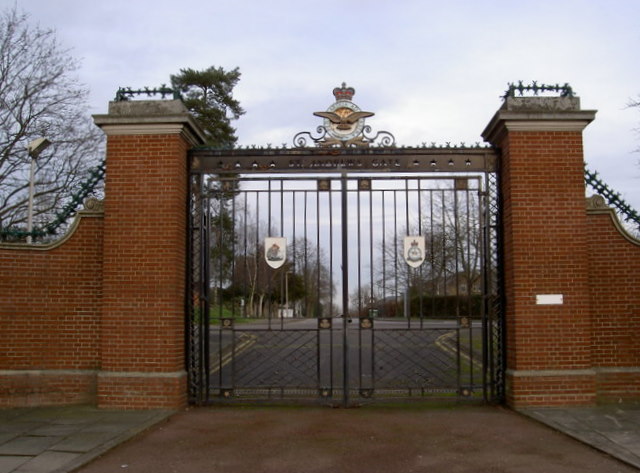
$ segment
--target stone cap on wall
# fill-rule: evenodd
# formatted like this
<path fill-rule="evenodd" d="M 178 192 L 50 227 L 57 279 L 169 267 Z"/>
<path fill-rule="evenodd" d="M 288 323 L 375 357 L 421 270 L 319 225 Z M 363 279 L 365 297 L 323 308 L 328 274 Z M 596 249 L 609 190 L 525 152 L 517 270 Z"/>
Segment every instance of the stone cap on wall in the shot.
<path fill-rule="evenodd" d="M 629 242 L 640 247 L 640 239 L 636 236 L 629 232 L 629 230 L 625 227 L 614 209 L 608 205 L 605 198 L 599 194 L 595 194 L 586 198 L 586 210 L 588 215 L 608 215 L 617 231 Z"/>
<path fill-rule="evenodd" d="M 99 114 L 93 116 L 95 124 L 99 127 L 108 135 L 134 135 L 157 134 L 182 134 L 192 146 L 204 144 L 206 140 L 203 132 L 190 112 L 180 100 L 139 100 L 134 101 L 109 102 L 108 114 Z"/>
<path fill-rule="evenodd" d="M 507 131 L 582 131 L 595 118 L 596 110 L 580 110 L 580 97 L 507 97 L 501 107 L 495 114 L 481 135 L 484 140 L 495 146 L 499 146 L 502 139 Z"/>
<path fill-rule="evenodd" d="M 64 233 L 54 239 L 54 240 L 43 243 L 7 242 L 0 242 L 0 249 L 5 250 L 18 250 L 41 251 L 47 251 L 60 247 L 73 237 L 78 230 L 81 224 L 83 218 L 103 218 L 104 214 L 104 205 L 103 200 L 93 197 L 88 197 L 84 203 L 84 209 L 79 210 L 69 226 Z"/>

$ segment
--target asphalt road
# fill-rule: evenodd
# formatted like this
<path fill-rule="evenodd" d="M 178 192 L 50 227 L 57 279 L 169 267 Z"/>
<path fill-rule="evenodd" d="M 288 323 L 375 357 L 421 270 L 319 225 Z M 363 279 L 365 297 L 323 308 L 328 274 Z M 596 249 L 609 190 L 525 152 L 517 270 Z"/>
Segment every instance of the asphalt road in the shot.
<path fill-rule="evenodd" d="M 378 395 L 385 392 L 402 396 L 423 393 L 453 392 L 480 386 L 481 364 L 457 353 L 458 336 L 456 321 L 436 320 L 425 323 L 389 320 L 374 320 L 374 329 L 360 327 L 358 318 L 345 324 L 343 319 L 333 319 L 331 328 L 319 329 L 317 319 L 278 320 L 237 324 L 232 330 L 213 326 L 210 338 L 212 357 L 210 387 L 214 396 L 224 393 L 255 398 L 290 397 L 341 397 L 344 390 L 346 377 L 350 395 L 367 397 L 374 392 Z M 467 331 L 466 340 L 480 337 L 480 327 L 476 325 Z"/>

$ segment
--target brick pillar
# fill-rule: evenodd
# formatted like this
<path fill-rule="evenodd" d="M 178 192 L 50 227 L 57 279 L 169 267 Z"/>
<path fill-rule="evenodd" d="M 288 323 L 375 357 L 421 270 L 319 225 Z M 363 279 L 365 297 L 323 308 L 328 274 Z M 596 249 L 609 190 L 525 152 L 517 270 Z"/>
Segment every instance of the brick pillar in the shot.
<path fill-rule="evenodd" d="M 595 375 L 591 359 L 591 324 L 589 311 L 588 268 L 582 130 L 594 119 L 595 111 L 581 111 L 578 97 L 509 97 L 483 132 L 483 138 L 501 150 L 501 191 L 503 207 L 505 307 L 507 351 L 507 403 L 516 407 L 539 405 L 590 404 L 595 401 Z"/>
<path fill-rule="evenodd" d="M 191 146 L 202 143 L 201 133 L 181 101 L 131 101 L 109 103 L 109 114 L 94 117 L 95 122 L 107 135 L 107 166 L 105 186 L 104 227 L 103 305 L 101 327 L 101 370 L 98 375 L 98 406 L 103 407 L 134 408 L 176 408 L 186 404 L 185 342 L 184 333 L 186 243 L 188 176 L 187 151 Z"/>

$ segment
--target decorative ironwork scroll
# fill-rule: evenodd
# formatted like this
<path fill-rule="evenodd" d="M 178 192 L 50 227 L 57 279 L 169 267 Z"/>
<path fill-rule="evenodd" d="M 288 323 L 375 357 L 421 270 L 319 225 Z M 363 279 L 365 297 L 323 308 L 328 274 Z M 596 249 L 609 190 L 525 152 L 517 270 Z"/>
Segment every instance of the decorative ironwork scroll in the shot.
<path fill-rule="evenodd" d="M 633 223 L 640 231 L 640 214 L 626 202 L 618 192 L 616 192 L 600 179 L 597 172 L 591 172 L 585 165 L 585 183 L 589 186 L 605 199 L 607 203 L 617 211 L 623 221 Z"/>
<path fill-rule="evenodd" d="M 44 225 L 36 227 L 30 231 L 25 230 L 19 227 L 14 227 L 0 228 L 0 241 L 14 242 L 23 240 L 31 236 L 34 240 L 56 235 L 57 231 L 65 224 L 72 215 L 75 215 L 79 207 L 88 197 L 94 193 L 98 185 L 104 178 L 106 167 L 106 161 L 102 161 L 99 165 L 89 171 L 89 175 L 86 180 L 78 184 L 74 192 L 69 198 L 63 208 L 57 213 L 52 221 Z"/>

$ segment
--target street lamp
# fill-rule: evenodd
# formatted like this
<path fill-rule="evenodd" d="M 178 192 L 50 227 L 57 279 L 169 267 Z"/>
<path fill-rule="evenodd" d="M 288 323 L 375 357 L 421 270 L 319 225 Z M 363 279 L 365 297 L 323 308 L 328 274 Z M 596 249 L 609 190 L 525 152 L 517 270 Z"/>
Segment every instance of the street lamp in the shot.
<path fill-rule="evenodd" d="M 35 174 L 35 166 L 37 157 L 52 143 L 48 139 L 43 137 L 44 138 L 39 138 L 28 143 L 27 148 L 28 153 L 31 159 L 30 166 L 29 191 L 28 206 L 28 211 L 27 230 L 29 234 L 27 237 L 27 243 L 32 243 L 32 239 L 31 232 L 33 228 L 33 205 L 35 181 L 34 182 Z"/>
<path fill-rule="evenodd" d="M 288 284 L 289 274 L 292 274 L 292 271 L 286 271 L 285 276 L 285 317 L 289 317 L 289 286 Z"/>

